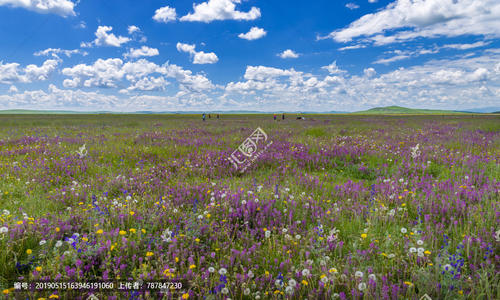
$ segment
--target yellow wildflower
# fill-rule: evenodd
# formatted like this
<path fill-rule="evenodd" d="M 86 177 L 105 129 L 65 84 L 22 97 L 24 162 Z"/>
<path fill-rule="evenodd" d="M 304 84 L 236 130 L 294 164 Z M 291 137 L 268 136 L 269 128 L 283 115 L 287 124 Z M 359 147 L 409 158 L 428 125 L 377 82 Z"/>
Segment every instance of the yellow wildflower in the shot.
<path fill-rule="evenodd" d="M 193 264 L 189 266 L 189 269 L 193 269 L 196 268 L 196 265 Z"/>
<path fill-rule="evenodd" d="M 365 233 L 361 234 L 361 238 L 365 239 L 366 237 L 367 239 L 367 235 L 368 234 Z"/>
<path fill-rule="evenodd" d="M 31 249 L 27 249 L 26 252 L 28 255 L 32 254 L 32 250 Z"/>
<path fill-rule="evenodd" d="M 154 253 L 152 252 L 147 252 L 146 255 L 146 257 L 150 257 L 154 255 Z"/>
<path fill-rule="evenodd" d="M 126 231 L 122 230 L 120 230 L 119 233 L 121 235 L 125 235 L 126 233 Z"/>

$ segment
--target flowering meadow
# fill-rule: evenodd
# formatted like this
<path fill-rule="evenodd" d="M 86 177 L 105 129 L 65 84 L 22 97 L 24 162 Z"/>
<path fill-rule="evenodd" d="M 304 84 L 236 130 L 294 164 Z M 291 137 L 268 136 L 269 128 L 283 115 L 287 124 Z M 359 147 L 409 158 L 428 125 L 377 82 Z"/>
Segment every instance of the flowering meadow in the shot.
<path fill-rule="evenodd" d="M 499 299 L 500 222 L 500 118 L 496 116 L 382 116 L 312 115 L 297 121 L 293 115 L 275 122 L 271 115 L 224 115 L 204 121 L 197 115 L 0 115 L 0 298 L 13 299 L 86 299 L 92 294 L 99 299 L 419 299 L 426 294 L 432 299 Z M 78 290 L 61 289 L 18 291 L 14 287 L 15 282 L 30 282 L 38 280 L 57 282 L 135 281 L 176 280 L 183 282 L 181 289 L 128 291 Z M 238 172 L 226 158 L 258 127 L 262 128 L 273 143 L 244 173 Z"/>

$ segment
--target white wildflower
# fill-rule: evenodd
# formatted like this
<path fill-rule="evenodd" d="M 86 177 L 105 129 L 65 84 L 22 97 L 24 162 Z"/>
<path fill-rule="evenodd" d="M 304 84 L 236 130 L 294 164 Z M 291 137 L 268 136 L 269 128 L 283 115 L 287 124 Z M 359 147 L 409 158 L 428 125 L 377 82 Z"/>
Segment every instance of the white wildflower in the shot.
<path fill-rule="evenodd" d="M 302 276 L 306 277 L 310 275 L 310 271 L 307 269 L 303 269 L 302 272 Z"/>
<path fill-rule="evenodd" d="M 283 284 L 282 280 L 278 279 L 276 280 L 275 281 L 275 285 L 278 289 L 279 288 L 283 286 Z"/>
<path fill-rule="evenodd" d="M 420 156 L 421 153 L 419 149 L 419 144 L 418 144 L 414 147 L 410 148 L 411 150 L 411 155 L 413 159 L 414 159 Z"/>
<path fill-rule="evenodd" d="M 422 245 L 425 243 L 421 240 L 418 240 L 417 243 L 417 245 Z"/>
<path fill-rule="evenodd" d="M 244 293 L 243 291 L 244 295 L 249 295 L 251 291 L 250 290 L 249 288 L 245 288 Z"/>
<path fill-rule="evenodd" d="M 288 282 L 288 285 L 291 287 L 295 287 L 297 284 L 296 280 L 292 279 L 291 278 Z"/>
<path fill-rule="evenodd" d="M 208 270 L 211 274 L 212 273 L 216 270 L 212 267 L 209 267 Z"/>
<path fill-rule="evenodd" d="M 375 281 L 376 281 L 376 275 L 374 274 L 370 274 L 368 277 L 370 280 Z"/>
<path fill-rule="evenodd" d="M 59 248 L 60 247 L 63 245 L 63 242 L 59 240 L 59 241 L 56 242 L 55 247 Z"/>
<path fill-rule="evenodd" d="M 8 232 L 8 228 L 4 226 L 2 227 L 0 227 L 0 234 L 7 233 Z"/>
<path fill-rule="evenodd" d="M 74 151 L 80 156 L 78 157 L 83 158 L 87 155 L 86 144 L 82 144 L 84 145 L 79 148 L 79 151 Z"/>
<path fill-rule="evenodd" d="M 288 286 L 285 288 L 285 292 L 290 295 L 292 295 L 294 291 L 293 288 L 294 287 Z"/>
<path fill-rule="evenodd" d="M 228 288 L 225 287 L 221 290 L 222 294 L 228 294 L 229 292 Z"/>
<path fill-rule="evenodd" d="M 401 227 L 401 233 L 406 234 L 407 233 L 407 229 L 403 227 L 402 229 Z"/>
<path fill-rule="evenodd" d="M 222 269 L 218 269 L 220 270 L 218 271 L 220 275 L 224 275 L 227 274 L 227 270 L 224 268 L 220 268 Z"/>
<path fill-rule="evenodd" d="M 417 252 L 416 248 L 415 247 L 411 247 L 409 250 L 410 253 L 414 253 Z"/>
<path fill-rule="evenodd" d="M 362 278 L 364 275 L 365 274 L 361 271 L 356 271 L 355 273 L 355 277 L 360 278 Z"/>
<path fill-rule="evenodd" d="M 365 290 L 367 286 L 366 283 L 362 282 L 358 284 L 358 288 L 360 291 L 364 291 Z"/>
<path fill-rule="evenodd" d="M 270 238 L 271 234 L 271 233 L 269 230 L 265 232 L 265 236 L 266 238 Z"/>
<path fill-rule="evenodd" d="M 164 243 L 165 242 L 169 242 L 171 241 L 171 237 L 172 231 L 171 232 L 169 228 L 166 228 L 163 232 L 161 236 L 161 237 Z"/>

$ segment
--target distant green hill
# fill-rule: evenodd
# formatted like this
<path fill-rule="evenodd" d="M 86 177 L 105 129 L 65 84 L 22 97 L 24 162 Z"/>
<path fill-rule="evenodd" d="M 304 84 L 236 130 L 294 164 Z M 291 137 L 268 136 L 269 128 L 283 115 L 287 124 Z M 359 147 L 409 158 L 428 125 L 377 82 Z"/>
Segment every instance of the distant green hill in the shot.
<path fill-rule="evenodd" d="M 414 109 L 397 106 L 389 106 L 385 107 L 378 107 L 363 111 L 353 112 L 330 111 L 328 112 L 312 112 L 308 111 L 298 112 L 292 112 L 278 111 L 274 112 L 254 111 L 206 111 L 205 113 L 210 113 L 214 114 L 218 113 L 227 114 L 269 114 L 273 113 L 298 114 L 363 114 L 377 115 L 376 114 L 382 115 L 415 114 L 465 114 L 474 113 L 470 111 L 434 110 L 426 109 Z M 12 109 L 8 110 L 0 110 L 0 114 L 201 114 L 205 111 L 147 111 L 125 112 L 99 111 L 82 111 L 60 110 L 39 110 L 17 109 Z"/>
<path fill-rule="evenodd" d="M 70 114 L 81 113 L 79 112 L 73 111 L 45 110 L 34 110 L 16 109 L 13 109 L 9 110 L 0 110 L 0 114 Z M 85 112 L 80 112 L 83 113 Z"/>
<path fill-rule="evenodd" d="M 363 111 L 354 112 L 353 114 L 467 114 L 464 112 L 460 112 L 448 110 L 440 110 L 418 109 L 414 109 L 397 106 L 388 106 L 386 107 L 378 107 Z"/>

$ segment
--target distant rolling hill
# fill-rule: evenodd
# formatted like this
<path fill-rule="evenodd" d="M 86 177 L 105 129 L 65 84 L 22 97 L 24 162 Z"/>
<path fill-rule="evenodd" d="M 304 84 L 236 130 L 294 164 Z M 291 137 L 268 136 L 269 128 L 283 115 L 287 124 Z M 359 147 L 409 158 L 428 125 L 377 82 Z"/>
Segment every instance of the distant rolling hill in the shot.
<path fill-rule="evenodd" d="M 414 109 L 397 106 L 389 106 L 385 107 L 378 107 L 363 111 L 354 112 L 353 114 L 379 114 L 383 115 L 384 114 L 466 114 L 466 112 L 460 112 L 449 110 L 440 110 L 418 109 Z"/>
<path fill-rule="evenodd" d="M 125 112 L 103 111 L 82 111 L 60 110 L 36 110 L 20 109 L 0 110 L 0 114 L 203 114 L 201 113 L 212 114 L 270 114 L 274 113 L 281 114 L 283 113 L 288 114 L 355 114 L 378 115 L 398 115 L 441 114 L 460 114 L 483 113 L 498 113 L 498 107 L 492 107 L 477 109 L 465 109 L 461 111 L 445 110 L 417 109 L 408 108 L 397 106 L 387 106 L 385 107 L 378 107 L 362 111 L 353 112 L 339 111 L 327 111 L 323 112 L 315 111 L 281 111 L 271 112 L 243 110 L 223 111 L 145 111 Z"/>
<path fill-rule="evenodd" d="M 99 114 L 112 113 L 110 112 L 105 111 L 99 112 L 85 112 L 75 111 L 67 110 L 69 111 L 61 110 L 37 110 L 17 109 L 11 109 L 9 110 L 0 110 L 0 114 Z"/>

